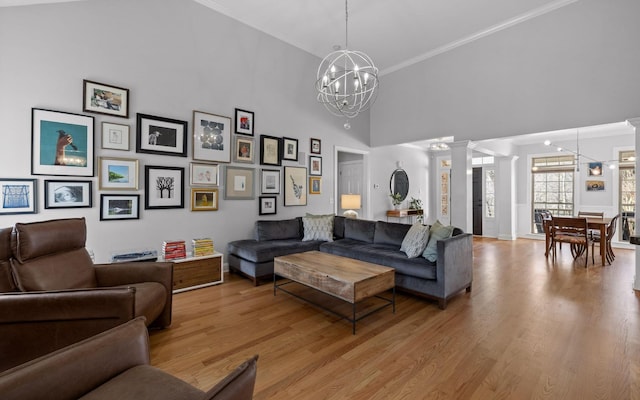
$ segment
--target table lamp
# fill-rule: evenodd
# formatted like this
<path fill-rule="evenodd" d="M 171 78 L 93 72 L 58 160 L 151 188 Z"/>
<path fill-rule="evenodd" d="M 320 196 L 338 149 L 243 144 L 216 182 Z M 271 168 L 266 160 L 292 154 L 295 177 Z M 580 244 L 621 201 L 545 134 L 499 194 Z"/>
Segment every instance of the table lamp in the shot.
<path fill-rule="evenodd" d="M 342 194 L 341 197 L 341 208 L 346 210 L 343 215 L 347 218 L 351 218 L 358 219 L 358 213 L 354 210 L 359 210 L 361 207 L 361 195 L 357 194 Z"/>

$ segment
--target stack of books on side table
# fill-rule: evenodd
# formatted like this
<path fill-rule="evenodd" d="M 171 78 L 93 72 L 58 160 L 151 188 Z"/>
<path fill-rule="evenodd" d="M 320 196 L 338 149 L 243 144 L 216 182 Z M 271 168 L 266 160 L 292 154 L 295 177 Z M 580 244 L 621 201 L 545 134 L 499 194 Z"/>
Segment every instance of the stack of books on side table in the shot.
<path fill-rule="evenodd" d="M 206 256 L 214 254 L 214 249 L 213 240 L 210 238 L 200 238 L 198 239 L 192 239 L 193 255 L 195 257 Z"/>
<path fill-rule="evenodd" d="M 174 241 L 163 241 L 162 251 L 164 260 L 168 260 L 181 259 L 186 258 L 186 248 L 184 240 L 178 240 Z"/>

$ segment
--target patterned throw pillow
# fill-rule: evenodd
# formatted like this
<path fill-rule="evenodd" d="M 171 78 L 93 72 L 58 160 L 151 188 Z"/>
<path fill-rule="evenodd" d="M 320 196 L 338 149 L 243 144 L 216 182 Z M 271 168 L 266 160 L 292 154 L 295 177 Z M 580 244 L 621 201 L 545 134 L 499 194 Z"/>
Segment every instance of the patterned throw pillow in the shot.
<path fill-rule="evenodd" d="M 429 239 L 429 227 L 421 224 L 422 223 L 414 223 L 411 227 L 403 239 L 400 250 L 404 252 L 408 258 L 416 258 L 421 255 L 425 248 Z"/>
<path fill-rule="evenodd" d="M 333 227 L 334 215 L 331 214 L 318 216 L 309 215 L 302 217 L 303 222 L 304 234 L 303 241 L 320 240 L 331 242 L 333 239 Z"/>
<path fill-rule="evenodd" d="M 451 237 L 453 232 L 453 226 L 445 226 L 441 224 L 437 219 L 436 222 L 431 226 L 430 231 L 430 237 L 427 245 L 422 255 L 426 259 L 431 262 L 436 262 L 437 258 L 437 241 L 443 239 Z"/>

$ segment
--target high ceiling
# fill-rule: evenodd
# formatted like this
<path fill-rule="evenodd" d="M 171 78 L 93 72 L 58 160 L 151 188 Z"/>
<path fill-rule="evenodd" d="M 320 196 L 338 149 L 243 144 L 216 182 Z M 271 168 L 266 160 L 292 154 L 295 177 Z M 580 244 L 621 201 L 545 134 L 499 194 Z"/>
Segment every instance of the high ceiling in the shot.
<path fill-rule="evenodd" d="M 493 33 L 571 4 L 580 0 L 362 0 L 348 0 L 349 16 L 348 28 L 349 38 L 349 49 L 362 51 L 368 54 L 381 71 L 382 75 Z M 332 51 L 334 45 L 345 46 L 345 0 L 193 0 L 201 4 L 310 53 L 322 58 Z M 0 0 L 0 7 L 62 2 L 82 0 Z"/>

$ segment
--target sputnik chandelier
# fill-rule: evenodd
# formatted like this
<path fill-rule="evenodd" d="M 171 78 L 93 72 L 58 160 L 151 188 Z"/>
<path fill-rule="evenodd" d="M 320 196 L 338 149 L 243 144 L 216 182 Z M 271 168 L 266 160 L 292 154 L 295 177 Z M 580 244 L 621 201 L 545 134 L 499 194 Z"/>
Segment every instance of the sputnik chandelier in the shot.
<path fill-rule="evenodd" d="M 345 0 L 345 48 L 341 50 L 338 45 L 336 50 L 326 56 L 318 66 L 317 79 L 315 85 L 318 92 L 317 100 L 323 104 L 328 111 L 337 116 L 343 116 L 349 118 L 354 118 L 361 112 L 366 111 L 374 102 L 377 96 L 378 78 L 378 70 L 369 56 L 362 52 L 348 50 L 348 0 Z M 348 120 L 344 125 L 345 129 L 351 128 Z"/>

